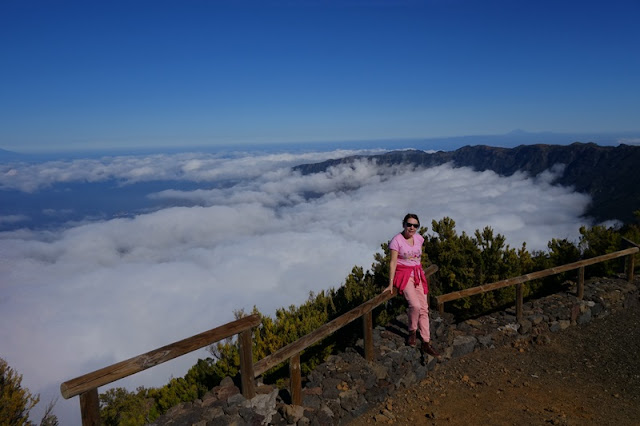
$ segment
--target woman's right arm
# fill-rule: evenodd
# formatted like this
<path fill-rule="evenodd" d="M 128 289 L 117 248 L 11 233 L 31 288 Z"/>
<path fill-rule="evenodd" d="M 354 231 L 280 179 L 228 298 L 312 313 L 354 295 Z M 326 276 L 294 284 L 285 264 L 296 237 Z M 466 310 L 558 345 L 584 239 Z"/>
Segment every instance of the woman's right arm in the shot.
<path fill-rule="evenodd" d="M 398 251 L 394 250 L 390 250 L 391 257 L 389 267 L 389 284 L 387 288 L 383 291 L 387 291 L 392 292 L 393 290 L 393 284 L 397 265 L 398 257 Z"/>

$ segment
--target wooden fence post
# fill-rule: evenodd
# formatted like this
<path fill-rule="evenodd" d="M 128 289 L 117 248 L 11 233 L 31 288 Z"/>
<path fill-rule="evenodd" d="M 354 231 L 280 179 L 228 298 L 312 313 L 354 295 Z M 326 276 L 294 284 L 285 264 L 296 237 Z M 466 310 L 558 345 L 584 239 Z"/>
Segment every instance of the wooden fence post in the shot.
<path fill-rule="evenodd" d="M 516 318 L 519 322 L 522 318 L 523 316 L 523 292 L 522 283 L 518 283 L 517 285 L 516 283 Z"/>
<path fill-rule="evenodd" d="M 373 326 L 372 311 L 369 311 L 363 315 L 363 335 L 365 358 L 368 361 L 373 361 L 374 359 L 373 331 Z"/>
<path fill-rule="evenodd" d="M 302 382 L 301 377 L 300 356 L 300 352 L 292 356 L 289 361 L 290 371 L 290 388 L 292 400 L 292 405 L 302 406 Z"/>
<path fill-rule="evenodd" d="M 245 398 L 250 399 L 255 396 L 254 378 L 252 350 L 252 329 L 250 328 L 239 333 L 240 355 L 240 365 L 241 379 L 242 393 Z"/>
<path fill-rule="evenodd" d="M 634 254 L 631 254 L 627 256 L 627 277 L 629 283 L 633 282 L 634 276 Z"/>
<path fill-rule="evenodd" d="M 99 426 L 100 424 L 99 403 L 98 388 L 94 388 L 79 395 L 81 413 L 82 425 L 85 426 Z"/>
<path fill-rule="evenodd" d="M 585 271 L 585 267 L 583 266 L 578 269 L 578 277 L 577 294 L 577 298 L 581 301 L 584 297 L 584 287 Z"/>

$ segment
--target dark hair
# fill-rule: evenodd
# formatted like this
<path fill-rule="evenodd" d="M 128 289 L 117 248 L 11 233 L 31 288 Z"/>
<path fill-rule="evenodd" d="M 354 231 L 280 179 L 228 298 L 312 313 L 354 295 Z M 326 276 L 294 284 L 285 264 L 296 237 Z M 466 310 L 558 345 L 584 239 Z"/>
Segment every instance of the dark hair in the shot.
<path fill-rule="evenodd" d="M 403 222 L 403 226 L 406 224 L 408 219 L 411 218 L 416 219 L 418 222 L 418 226 L 420 223 L 420 221 L 417 215 L 412 213 L 408 213 L 404 218 L 402 224 Z"/>

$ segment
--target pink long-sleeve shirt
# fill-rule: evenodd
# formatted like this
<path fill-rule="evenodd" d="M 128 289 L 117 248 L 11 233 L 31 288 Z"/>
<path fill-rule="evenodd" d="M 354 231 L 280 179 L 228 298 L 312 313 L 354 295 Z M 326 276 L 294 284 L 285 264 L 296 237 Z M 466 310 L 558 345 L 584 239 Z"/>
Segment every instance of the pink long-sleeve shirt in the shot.
<path fill-rule="evenodd" d="M 390 250 L 394 250 L 398 252 L 398 261 L 393 283 L 394 287 L 398 288 L 400 295 L 406 286 L 410 277 L 414 276 L 414 282 L 416 286 L 422 284 L 424 289 L 424 293 L 428 294 L 428 283 L 420 262 L 424 239 L 420 234 L 416 233 L 413 237 L 414 244 L 411 246 L 400 232 L 390 241 L 389 246 Z"/>

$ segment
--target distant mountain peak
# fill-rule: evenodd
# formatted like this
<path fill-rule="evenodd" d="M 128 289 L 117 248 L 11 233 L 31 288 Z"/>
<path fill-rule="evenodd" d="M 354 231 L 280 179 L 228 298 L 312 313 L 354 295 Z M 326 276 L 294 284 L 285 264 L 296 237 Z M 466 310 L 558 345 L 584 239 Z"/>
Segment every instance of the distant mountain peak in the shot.
<path fill-rule="evenodd" d="M 608 220 L 620 220 L 624 222 L 634 221 L 633 211 L 640 209 L 640 173 L 637 173 L 637 166 L 640 162 L 640 146 L 622 145 L 615 147 L 598 145 L 594 143 L 575 142 L 570 145 L 549 145 L 545 144 L 521 145 L 514 148 L 502 148 L 485 145 L 465 146 L 454 151 L 441 151 L 429 153 L 422 151 L 392 151 L 384 154 L 371 156 L 358 156 L 326 161 L 321 163 L 296 166 L 295 169 L 304 174 L 323 172 L 331 166 L 352 162 L 362 158 L 374 160 L 379 165 L 390 166 L 404 164 L 420 167 L 428 168 L 450 163 L 457 167 L 470 167 L 477 171 L 491 170 L 502 176 L 510 176 L 519 171 L 535 176 L 560 164 L 564 166 L 564 173 L 556 178 L 552 183 L 574 188 L 576 191 L 589 194 L 592 198 L 592 202 L 585 213 L 600 222 Z"/>

